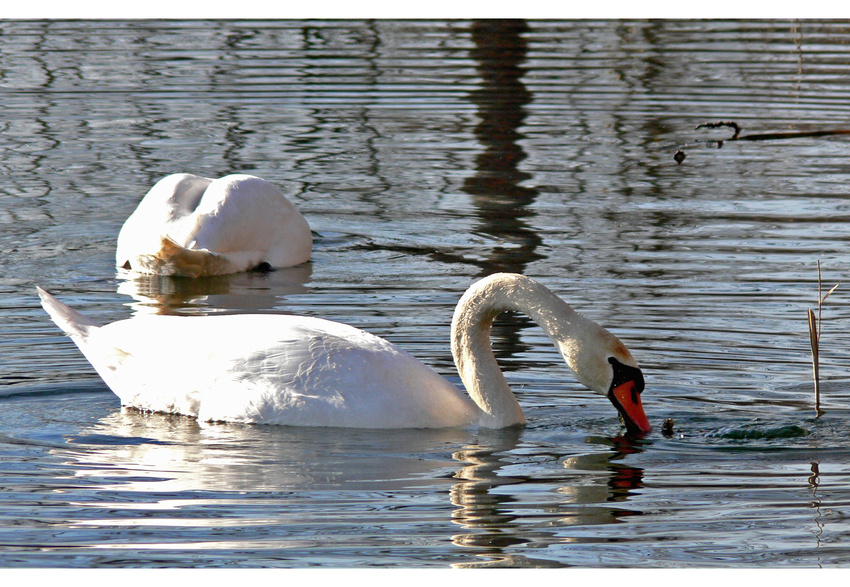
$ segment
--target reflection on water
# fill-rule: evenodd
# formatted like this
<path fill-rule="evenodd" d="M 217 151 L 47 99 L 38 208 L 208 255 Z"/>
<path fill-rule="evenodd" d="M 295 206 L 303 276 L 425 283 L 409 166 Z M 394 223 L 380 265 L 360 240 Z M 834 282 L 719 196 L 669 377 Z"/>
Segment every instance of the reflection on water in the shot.
<path fill-rule="evenodd" d="M 818 259 L 828 285 L 846 281 L 850 173 L 847 136 L 817 133 L 846 127 L 850 105 L 848 25 L 838 21 L 237 21 L 0 21 L 3 115 L 0 126 L 0 380 L 0 566 L 656 566 L 847 566 L 850 504 L 846 298 L 841 286 L 825 305 L 821 354 L 823 417 L 814 417 L 805 311 L 816 302 Z M 452 312 L 462 292 L 480 275 L 501 270 L 529 273 L 616 334 L 631 348 L 648 378 L 643 402 L 656 431 L 639 442 L 625 442 L 610 403 L 577 385 L 543 333 L 521 316 L 507 316 L 493 327 L 494 348 L 529 420 L 527 428 L 493 433 L 475 430 L 381 432 L 200 425 L 192 420 L 125 412 L 70 341 L 58 332 L 39 307 L 33 286 L 40 284 L 101 322 L 143 313 L 287 312 L 340 320 L 386 337 L 457 382 L 447 339 Z M 199 280 L 131 276 L 113 269 L 115 240 L 121 225 L 155 181 L 175 171 L 218 177 L 233 172 L 250 172 L 282 186 L 315 229 L 313 262 L 296 268 Z M 806 131 L 793 139 L 714 143 L 729 132 L 694 127 L 717 120 L 738 122 L 745 134 Z M 665 418 L 675 419 L 675 434 L 660 434 Z M 684 144 L 688 157 L 678 165 L 672 154 Z"/>
<path fill-rule="evenodd" d="M 494 491 L 503 485 L 522 482 L 522 479 L 499 475 L 505 463 L 502 459 L 503 454 L 515 449 L 521 433 L 517 428 L 487 434 L 486 440 L 493 440 L 483 445 L 467 446 L 454 454 L 452 458 L 467 464 L 454 475 L 462 481 L 453 486 L 450 493 L 452 503 L 459 508 L 452 513 L 452 520 L 466 529 L 484 529 L 483 533 L 466 533 L 453 536 L 451 541 L 461 546 L 480 546 L 499 552 L 499 547 L 523 542 L 512 537 L 511 521 L 517 517 L 508 513 L 513 500 L 510 496 L 500 495 Z"/>
<path fill-rule="evenodd" d="M 329 554 L 351 548 L 362 555 L 383 547 L 381 536 L 361 535 L 355 544 L 346 545 L 348 530 L 335 537 L 322 527 L 363 526 L 363 515 L 380 527 L 389 515 L 409 511 L 416 521 L 410 539 L 427 540 L 446 531 L 442 525 L 452 523 L 451 543 L 462 550 L 453 567 L 520 566 L 563 566 L 555 561 L 516 553 L 523 545 L 534 551 L 571 541 L 563 529 L 619 523 L 636 512 L 615 505 L 641 486 L 641 471 L 615 462 L 636 449 L 625 440 L 615 442 L 613 451 L 605 449 L 606 440 L 594 445 L 596 451 L 573 456 L 554 449 L 542 451 L 528 444 L 522 428 L 495 431 L 425 430 L 390 431 L 324 430 L 266 426 L 208 425 L 186 418 L 124 410 L 111 413 L 65 437 L 67 444 L 43 442 L 65 487 L 75 488 L 70 496 L 63 492 L 50 497 L 54 507 L 66 509 L 66 539 L 58 547 L 182 552 L 258 549 L 267 553 L 315 548 Z M 291 537 L 294 527 L 318 533 L 317 542 Z"/>
<path fill-rule="evenodd" d="M 522 182 L 531 179 L 531 175 L 518 169 L 520 164 L 526 156 L 518 142 L 522 138 L 521 129 L 525 117 L 524 106 L 531 101 L 531 95 L 522 82 L 523 71 L 522 65 L 526 58 L 527 42 L 523 34 L 528 32 L 528 25 L 522 21 L 475 21 L 471 27 L 471 36 L 475 45 L 471 53 L 482 81 L 481 86 L 470 94 L 470 99 L 476 106 L 480 121 L 473 132 L 485 150 L 475 158 L 475 174 L 464 181 L 463 190 L 470 194 L 480 221 L 479 230 L 496 238 L 499 243 L 482 263 L 480 275 L 486 275 L 500 271 L 524 273 L 528 264 L 542 257 L 536 250 L 542 240 L 538 233 L 530 227 L 525 218 L 534 214 L 531 207 L 538 192 L 533 188 L 524 186 Z"/>
<path fill-rule="evenodd" d="M 135 300 L 131 305 L 135 314 L 185 314 L 194 313 L 207 314 L 218 313 L 259 312 L 278 309 L 286 296 L 309 293 L 308 285 L 312 274 L 312 264 L 308 262 L 299 266 L 279 269 L 268 272 L 250 272 L 193 279 L 187 278 L 133 273 L 123 270 L 118 271 L 118 293 L 129 296 Z"/>
<path fill-rule="evenodd" d="M 616 507 L 614 503 L 625 502 L 643 486 L 643 469 L 616 462 L 641 450 L 630 440 L 623 438 L 594 440 L 603 451 L 564 456 L 555 451 L 532 455 L 518 446 L 522 432 L 518 428 L 510 430 L 481 432 L 477 444 L 464 447 L 453 455 L 454 459 L 468 463 L 454 475 L 462 481 L 451 488 L 451 502 L 459 508 L 452 513 L 452 520 L 466 531 L 453 536 L 452 541 L 459 546 L 476 549 L 480 561 L 457 563 L 456 567 L 561 566 L 551 561 L 518 557 L 510 552 L 512 547 L 533 543 L 535 547 L 572 541 L 561 533 L 567 527 L 582 527 L 621 523 L 641 512 L 625 507 Z M 529 461 L 560 463 L 564 470 L 540 477 L 540 470 L 529 466 Z M 535 529 L 532 533 L 527 530 L 528 523 Z M 601 448 L 607 445 L 611 446 L 612 452 Z M 509 486 L 516 486 L 518 490 L 513 492 Z"/>
<path fill-rule="evenodd" d="M 153 492 L 165 496 L 165 492 L 197 491 L 212 492 L 320 491 L 345 486 L 379 490 L 432 483 L 443 484 L 437 471 L 448 466 L 448 455 L 441 456 L 442 447 L 466 440 L 469 433 L 457 430 L 419 431 L 388 431 L 384 434 L 353 430 L 330 430 L 271 426 L 236 426 L 201 423 L 189 418 L 157 414 L 143 414 L 131 409 L 121 409 L 67 439 L 78 464 L 77 476 L 112 478 L 117 484 L 114 489 L 131 492 Z M 434 458 L 422 458 L 430 453 Z"/>

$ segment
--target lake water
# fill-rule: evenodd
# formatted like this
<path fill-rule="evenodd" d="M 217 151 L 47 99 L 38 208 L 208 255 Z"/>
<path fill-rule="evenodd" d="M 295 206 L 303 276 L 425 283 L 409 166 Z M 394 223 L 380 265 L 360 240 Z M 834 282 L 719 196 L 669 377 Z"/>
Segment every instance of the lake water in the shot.
<path fill-rule="evenodd" d="M 817 306 L 817 262 L 821 260 L 824 290 L 850 277 L 850 136 L 835 134 L 730 141 L 732 128 L 695 128 L 705 122 L 735 121 L 741 135 L 844 130 L 850 126 L 850 23 L 813 21 L 503 22 L 373 21 L 97 21 L 0 21 L 0 559 L 1 567 L 841 567 L 850 565 L 850 331 L 850 282 L 824 303 L 820 360 L 823 416 L 816 417 L 806 311 Z M 496 271 L 520 272 L 537 279 L 620 337 L 642 364 L 648 385 L 642 399 L 654 431 L 643 439 L 625 438 L 611 404 L 577 384 L 541 330 L 523 316 L 506 316 L 493 329 L 494 348 L 530 422 L 522 430 L 367 431 L 202 424 L 190 419 L 125 411 L 79 352 L 39 308 L 37 283 L 103 323 L 146 312 L 185 314 L 264 312 L 320 316 L 361 327 L 395 342 L 458 384 L 447 335 L 454 305 L 473 280 Z M 151 185 L 174 171 L 217 177 L 238 171 L 260 175 L 288 193 L 316 232 L 313 261 L 302 267 L 197 280 L 135 278 L 113 267 L 118 229 Z"/>

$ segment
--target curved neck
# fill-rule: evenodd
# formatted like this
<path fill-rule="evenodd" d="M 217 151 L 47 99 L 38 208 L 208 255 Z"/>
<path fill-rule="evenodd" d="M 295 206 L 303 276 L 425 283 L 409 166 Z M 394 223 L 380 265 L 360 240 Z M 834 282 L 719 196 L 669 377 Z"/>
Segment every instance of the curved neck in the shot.
<path fill-rule="evenodd" d="M 462 297 L 455 311 L 452 324 L 452 351 L 459 374 L 470 396 L 483 412 L 480 424 L 489 427 L 503 427 L 525 423 L 525 417 L 497 363 L 491 347 L 489 335 L 491 325 L 497 315 L 505 311 L 523 312 L 538 324 L 554 342 L 574 372 L 577 366 L 573 357 L 581 348 L 581 333 L 587 330 L 596 331 L 599 326 L 575 312 L 571 307 L 545 287 L 526 277 L 510 274 L 496 274 L 477 282 Z"/>

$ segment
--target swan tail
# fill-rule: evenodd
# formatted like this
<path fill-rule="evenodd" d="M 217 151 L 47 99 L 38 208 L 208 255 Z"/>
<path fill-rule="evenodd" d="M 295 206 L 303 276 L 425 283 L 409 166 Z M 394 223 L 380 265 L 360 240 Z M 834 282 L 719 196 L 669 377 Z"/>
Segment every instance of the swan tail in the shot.
<path fill-rule="evenodd" d="M 192 249 L 181 246 L 171 238 L 167 236 L 162 236 L 160 250 L 151 255 L 140 256 L 136 259 L 138 266 L 133 267 L 146 273 L 177 276 L 194 277 L 219 275 L 233 272 L 230 260 L 223 255 L 204 249 Z"/>
<path fill-rule="evenodd" d="M 42 306 L 59 328 L 74 339 L 85 339 L 90 333 L 94 329 L 100 326 L 97 322 L 66 305 L 61 302 L 52 295 L 41 288 L 37 286 L 37 290 L 40 297 Z"/>

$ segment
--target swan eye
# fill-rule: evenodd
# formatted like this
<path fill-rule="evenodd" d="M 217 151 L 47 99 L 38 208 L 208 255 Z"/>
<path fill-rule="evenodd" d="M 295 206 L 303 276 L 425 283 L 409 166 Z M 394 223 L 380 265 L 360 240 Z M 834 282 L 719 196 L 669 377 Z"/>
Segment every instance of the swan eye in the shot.
<path fill-rule="evenodd" d="M 608 362 L 612 365 L 613 371 L 613 376 L 610 391 L 622 384 L 629 381 L 633 381 L 634 385 L 632 389 L 632 396 L 634 401 L 637 402 L 637 396 L 644 391 L 645 384 L 642 372 L 639 368 L 624 364 L 614 357 L 609 357 Z"/>

